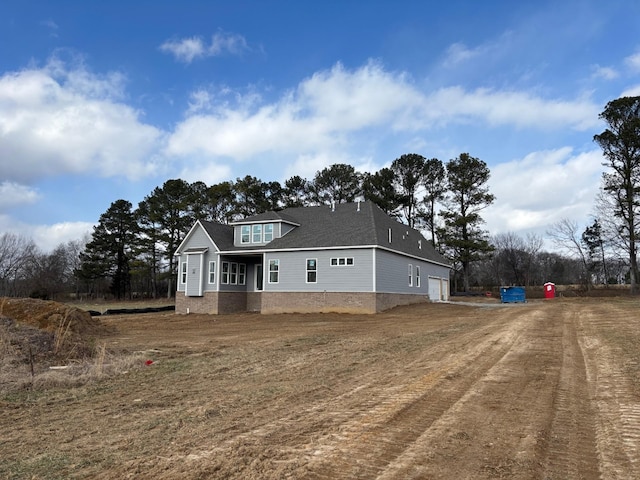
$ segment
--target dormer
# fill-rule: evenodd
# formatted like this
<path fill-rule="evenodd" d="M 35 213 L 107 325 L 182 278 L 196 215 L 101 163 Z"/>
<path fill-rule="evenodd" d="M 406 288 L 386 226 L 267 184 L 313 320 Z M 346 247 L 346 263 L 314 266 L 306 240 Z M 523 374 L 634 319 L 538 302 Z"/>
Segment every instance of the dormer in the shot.
<path fill-rule="evenodd" d="M 260 247 L 268 244 L 273 240 L 281 237 L 299 225 L 294 221 L 285 219 L 277 212 L 267 212 L 255 216 L 249 217 L 243 220 L 231 223 L 234 228 L 234 246 L 239 247 Z"/>

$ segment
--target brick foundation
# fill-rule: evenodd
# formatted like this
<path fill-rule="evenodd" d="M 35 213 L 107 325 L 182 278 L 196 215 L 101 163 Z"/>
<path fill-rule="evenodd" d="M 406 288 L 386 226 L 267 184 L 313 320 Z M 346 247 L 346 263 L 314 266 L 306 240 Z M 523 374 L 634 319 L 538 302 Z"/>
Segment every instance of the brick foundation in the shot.
<path fill-rule="evenodd" d="M 178 292 L 176 298 L 176 313 L 225 314 L 250 311 L 266 314 L 289 313 L 365 313 L 369 314 L 383 311 L 401 305 L 428 302 L 428 297 L 421 295 L 379 293 L 302 292 L 205 292 L 202 297 L 187 297 L 182 292 Z"/>
<path fill-rule="evenodd" d="M 392 308 L 399 305 L 428 302 L 428 298 L 423 295 L 389 294 L 363 293 L 313 292 L 263 292 L 261 313 L 265 314 L 280 313 L 316 313 L 320 312 L 353 313 L 375 313 Z"/>

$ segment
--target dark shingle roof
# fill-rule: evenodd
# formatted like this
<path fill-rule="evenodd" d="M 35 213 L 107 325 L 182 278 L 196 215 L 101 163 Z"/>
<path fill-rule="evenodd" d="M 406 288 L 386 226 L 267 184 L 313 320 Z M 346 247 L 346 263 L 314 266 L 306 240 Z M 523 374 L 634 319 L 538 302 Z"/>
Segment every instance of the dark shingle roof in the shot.
<path fill-rule="evenodd" d="M 209 236 L 220 250 L 225 251 L 234 249 L 234 240 L 233 236 L 234 228 L 231 226 L 218 223 L 200 220 L 200 222 Z"/>
<path fill-rule="evenodd" d="M 236 225 L 254 223 L 263 222 L 282 221 L 296 225 L 297 225 L 297 221 L 282 211 L 269 211 L 263 213 L 248 217 L 241 220 L 235 222 L 231 222 L 231 225 Z"/>
<path fill-rule="evenodd" d="M 448 261 L 434 249 L 430 241 L 426 240 L 419 232 L 391 218 L 376 205 L 370 202 L 336 204 L 334 208 L 327 206 L 289 208 L 282 211 L 259 214 L 234 223 L 238 225 L 247 223 L 281 221 L 294 225 L 293 229 L 283 236 L 272 241 L 258 249 L 263 250 L 369 246 L 375 245 L 446 265 Z M 232 226 L 203 221 L 201 223 L 221 251 L 235 251 L 256 250 L 256 246 L 234 246 Z M 389 229 L 391 229 L 391 242 L 389 242 Z"/>
<path fill-rule="evenodd" d="M 336 204 L 334 210 L 331 206 L 304 207 L 285 209 L 283 213 L 295 219 L 300 226 L 280 238 L 275 239 L 264 248 L 269 249 L 338 247 L 342 246 L 349 247 L 365 245 L 376 245 L 448 265 L 448 261 L 434 249 L 430 241 L 426 240 L 419 232 L 391 218 L 372 202 Z M 392 243 L 389 243 L 389 228 L 391 232 Z"/>

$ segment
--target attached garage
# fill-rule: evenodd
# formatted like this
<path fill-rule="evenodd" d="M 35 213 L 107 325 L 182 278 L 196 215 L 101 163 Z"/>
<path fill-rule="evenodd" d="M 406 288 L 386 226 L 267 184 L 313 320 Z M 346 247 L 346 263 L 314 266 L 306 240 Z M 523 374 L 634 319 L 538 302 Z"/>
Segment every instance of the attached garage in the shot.
<path fill-rule="evenodd" d="M 447 301 L 449 296 L 449 282 L 447 278 L 433 277 L 430 276 L 428 280 L 429 286 L 428 292 L 430 300 L 433 302 L 440 301 Z"/>

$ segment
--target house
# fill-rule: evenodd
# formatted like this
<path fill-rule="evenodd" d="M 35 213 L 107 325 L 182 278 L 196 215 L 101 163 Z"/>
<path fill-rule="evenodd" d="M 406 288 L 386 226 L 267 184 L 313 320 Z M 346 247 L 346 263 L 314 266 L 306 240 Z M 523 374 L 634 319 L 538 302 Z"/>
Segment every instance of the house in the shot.
<path fill-rule="evenodd" d="M 291 208 L 263 213 L 227 225 L 197 220 L 176 251 L 179 261 L 176 303 L 176 313 L 206 313 L 217 314 L 247 311 L 267 313 L 300 312 L 331 312 L 375 313 L 398 305 L 448 299 L 450 265 L 418 231 L 396 221 L 371 202 L 355 202 L 335 205 Z"/>

